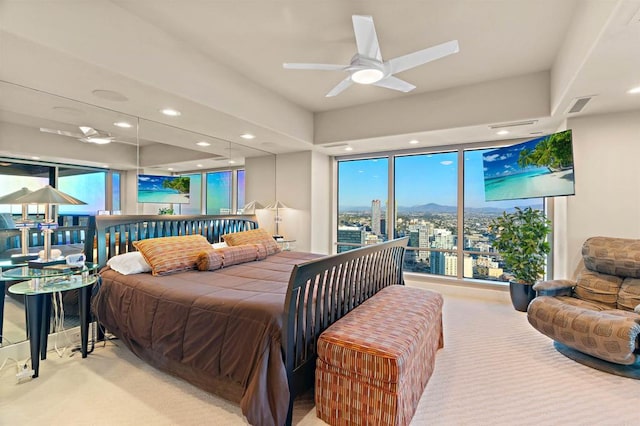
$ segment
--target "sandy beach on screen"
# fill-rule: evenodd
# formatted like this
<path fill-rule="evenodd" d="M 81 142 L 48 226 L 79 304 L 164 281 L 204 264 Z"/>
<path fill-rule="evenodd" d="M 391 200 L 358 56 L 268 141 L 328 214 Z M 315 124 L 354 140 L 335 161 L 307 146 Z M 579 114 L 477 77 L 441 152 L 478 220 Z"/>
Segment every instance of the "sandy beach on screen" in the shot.
<path fill-rule="evenodd" d="M 528 178 L 530 187 L 534 192 L 544 193 L 548 196 L 556 194 L 567 194 L 573 192 L 573 170 L 563 170 L 565 171 L 554 172 L 547 174 L 535 176 Z M 548 191 L 552 188 L 554 189 L 553 194 Z"/>

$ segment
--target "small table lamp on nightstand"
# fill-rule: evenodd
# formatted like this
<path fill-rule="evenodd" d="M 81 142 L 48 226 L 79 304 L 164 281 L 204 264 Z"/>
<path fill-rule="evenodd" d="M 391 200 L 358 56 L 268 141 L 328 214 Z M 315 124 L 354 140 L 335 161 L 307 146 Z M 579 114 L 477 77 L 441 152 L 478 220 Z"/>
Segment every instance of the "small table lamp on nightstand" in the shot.
<path fill-rule="evenodd" d="M 25 205 L 30 204 L 45 204 L 45 220 L 38 225 L 45 235 L 44 242 L 44 259 L 37 259 L 41 266 L 46 266 L 47 264 L 56 263 L 56 259 L 51 259 L 51 234 L 57 227 L 57 223 L 50 218 L 50 208 L 51 204 L 81 205 L 87 204 L 75 198 L 56 189 L 49 185 L 16 199 L 15 202 Z"/>
<path fill-rule="evenodd" d="M 0 197 L 0 204 L 22 204 L 22 216 L 20 221 L 15 224 L 17 229 L 18 227 L 21 232 L 21 247 L 23 256 L 28 254 L 28 242 L 29 228 L 33 227 L 33 222 L 28 220 L 28 209 L 27 205 L 15 200 L 21 197 L 30 194 L 32 191 L 25 187 L 24 187 L 19 190 Z"/>
<path fill-rule="evenodd" d="M 272 236 L 276 239 L 283 238 L 279 233 L 279 224 L 282 220 L 280 216 L 279 215 L 279 210 L 289 208 L 289 207 L 280 201 L 277 200 L 272 203 L 266 206 L 265 205 L 265 209 L 275 210 L 276 211 L 275 218 L 275 235 Z"/>

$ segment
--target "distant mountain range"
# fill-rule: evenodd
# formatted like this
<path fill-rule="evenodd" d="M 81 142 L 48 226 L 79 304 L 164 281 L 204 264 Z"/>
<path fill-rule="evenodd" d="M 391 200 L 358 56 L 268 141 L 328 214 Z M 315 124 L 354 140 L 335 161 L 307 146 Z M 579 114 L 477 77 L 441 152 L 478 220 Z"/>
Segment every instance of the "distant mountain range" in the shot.
<path fill-rule="evenodd" d="M 409 207 L 405 206 L 398 206 L 398 213 L 405 214 L 426 214 L 449 213 L 457 213 L 457 207 L 441 205 L 434 203 L 427 203 L 429 204 L 419 205 Z M 481 214 L 497 214 L 502 213 L 506 209 L 491 207 L 484 207 L 478 208 L 470 207 L 465 209 L 465 211 Z M 370 206 L 345 206 L 340 208 L 340 213 L 349 212 L 370 212 L 371 208 Z M 508 208 L 507 212 L 515 210 L 512 208 Z M 541 206 L 536 206 L 537 208 L 541 208 Z"/>

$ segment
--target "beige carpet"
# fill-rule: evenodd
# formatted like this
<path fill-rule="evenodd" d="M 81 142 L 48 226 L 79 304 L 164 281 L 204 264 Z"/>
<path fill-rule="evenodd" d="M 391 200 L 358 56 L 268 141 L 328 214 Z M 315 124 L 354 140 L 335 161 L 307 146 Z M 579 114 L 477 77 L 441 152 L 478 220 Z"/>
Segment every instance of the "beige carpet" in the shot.
<path fill-rule="evenodd" d="M 539 334 L 527 324 L 525 314 L 516 312 L 509 304 L 445 295 L 445 348 L 439 352 L 435 371 L 421 400 L 412 425 L 623 425 L 640 424 L 640 382 L 603 373 L 575 363 L 554 350 L 549 339 Z M 111 345 L 98 348 L 84 361 L 79 355 L 59 359 L 54 352 L 40 365 L 40 378 L 16 385 L 14 366 L 5 367 L 0 373 L 0 425 L 7 425 L 235 425 L 244 423 L 239 407 L 202 391 L 180 380 L 161 373 L 138 360 L 126 348 Z M 294 425 L 323 425 L 315 416 L 311 392 L 296 402 Z"/>

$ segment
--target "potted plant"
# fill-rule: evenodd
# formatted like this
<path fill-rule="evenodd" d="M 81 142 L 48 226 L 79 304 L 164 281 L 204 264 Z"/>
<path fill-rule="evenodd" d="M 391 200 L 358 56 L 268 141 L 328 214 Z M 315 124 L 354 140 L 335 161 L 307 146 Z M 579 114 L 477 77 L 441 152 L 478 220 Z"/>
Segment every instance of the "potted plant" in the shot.
<path fill-rule="evenodd" d="M 510 294 L 513 305 L 516 310 L 525 312 L 530 302 L 535 296 L 535 292 L 532 287 L 544 274 L 547 254 L 551 251 L 547 237 L 551 230 L 551 222 L 542 211 L 528 207 L 524 209 L 517 208 L 511 213 L 504 213 L 490 222 L 489 230 L 494 236 L 494 246 L 504 260 L 505 264 L 512 272 L 513 278 L 510 282 Z"/>

